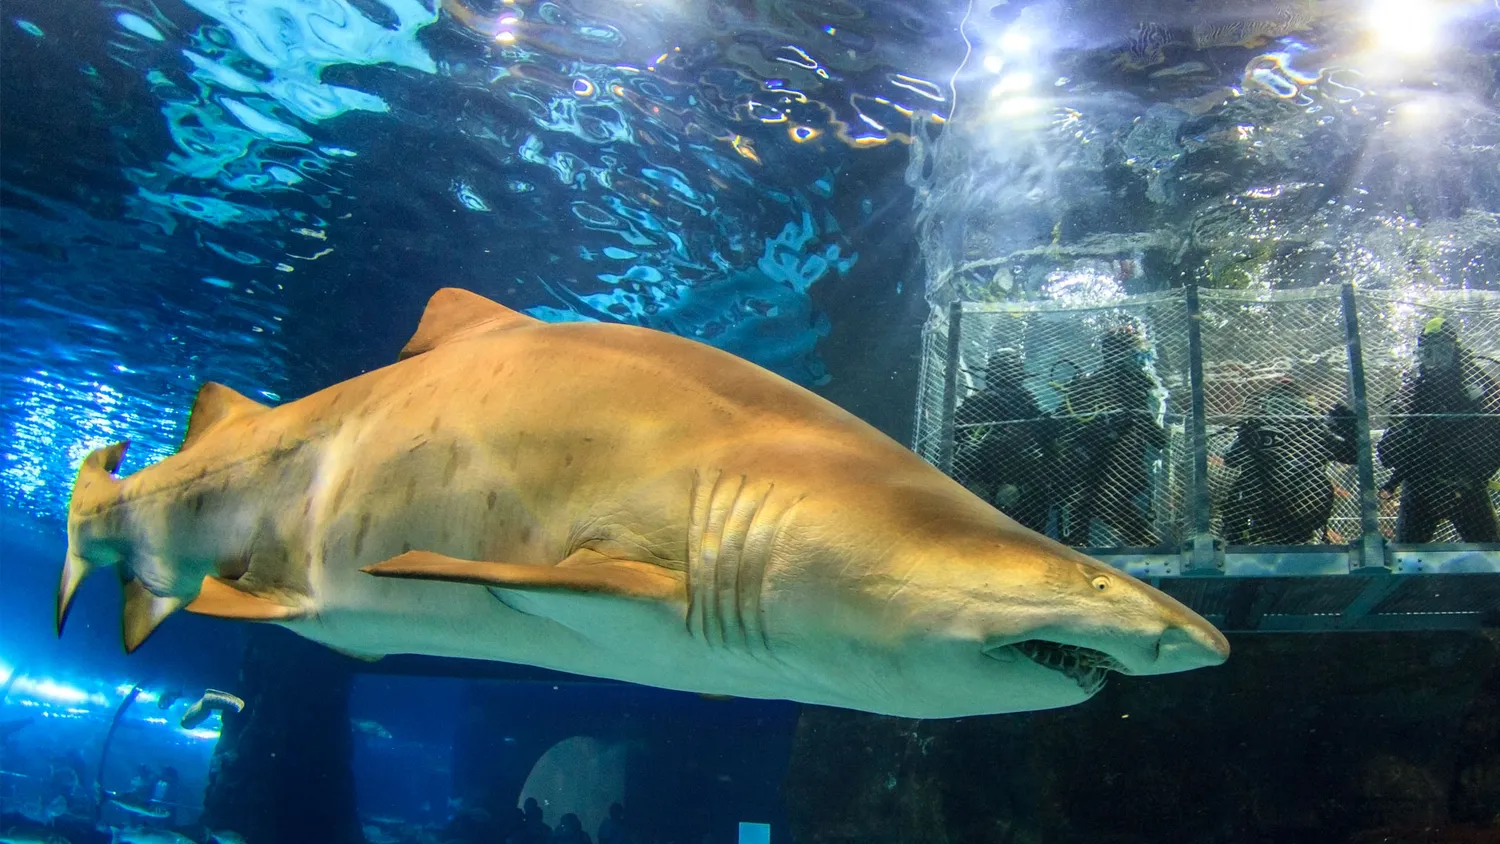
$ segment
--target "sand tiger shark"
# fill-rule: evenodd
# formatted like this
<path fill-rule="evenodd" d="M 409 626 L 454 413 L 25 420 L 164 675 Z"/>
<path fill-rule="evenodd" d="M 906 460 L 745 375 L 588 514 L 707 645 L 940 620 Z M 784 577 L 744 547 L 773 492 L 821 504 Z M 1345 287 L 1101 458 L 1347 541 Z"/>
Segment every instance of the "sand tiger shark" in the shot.
<path fill-rule="evenodd" d="M 1221 664 L 1230 650 L 1222 634 L 1180 602 L 1124 573 L 1018 525 L 903 446 L 830 402 L 743 359 L 689 339 L 617 323 L 543 323 L 465 290 L 435 293 L 397 362 L 277 407 L 267 407 L 214 382 L 200 388 L 179 453 L 125 477 L 115 477 L 126 443 L 102 447 L 83 460 L 69 505 L 67 554 L 56 604 L 59 634 L 78 584 L 90 570 L 118 566 L 124 591 L 123 639 L 132 651 L 174 611 L 277 624 L 341 651 L 370 658 L 402 653 L 499 660 L 712 695 L 787 699 L 921 719 L 1042 709 L 1081 703 L 1099 690 L 1109 672 L 1143 676 Z"/>

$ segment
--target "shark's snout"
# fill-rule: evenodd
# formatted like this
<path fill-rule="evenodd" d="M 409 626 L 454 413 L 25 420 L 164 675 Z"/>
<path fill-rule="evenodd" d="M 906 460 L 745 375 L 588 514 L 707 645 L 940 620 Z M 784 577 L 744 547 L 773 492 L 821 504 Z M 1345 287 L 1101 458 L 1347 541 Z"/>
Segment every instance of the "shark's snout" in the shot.
<path fill-rule="evenodd" d="M 1227 638 L 1218 630 L 1211 625 L 1205 622 L 1184 624 L 1168 627 L 1156 641 L 1155 658 L 1148 673 L 1171 673 L 1222 664 L 1228 659 L 1230 648 Z"/>

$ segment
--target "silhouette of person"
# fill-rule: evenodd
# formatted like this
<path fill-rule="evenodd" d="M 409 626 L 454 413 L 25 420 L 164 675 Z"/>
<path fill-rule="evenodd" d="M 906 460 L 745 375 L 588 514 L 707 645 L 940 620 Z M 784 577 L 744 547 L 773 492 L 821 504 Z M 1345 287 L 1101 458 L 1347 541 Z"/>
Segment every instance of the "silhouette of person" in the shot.
<path fill-rule="evenodd" d="M 1051 504 L 1046 473 L 1052 452 L 1052 423 L 1023 384 L 1025 373 L 1022 356 L 1014 349 L 1002 348 L 992 353 L 986 365 L 983 389 L 965 398 L 955 413 L 955 444 L 954 477 L 971 490 L 1026 527 L 1045 533 Z"/>
<path fill-rule="evenodd" d="M 1166 431 L 1156 410 L 1163 388 L 1151 364 L 1151 352 L 1141 327 L 1131 320 L 1109 328 L 1101 337 L 1101 364 L 1097 369 L 1075 379 L 1064 390 L 1057 449 L 1062 476 L 1068 484 L 1064 494 L 1058 494 L 1058 502 L 1069 506 L 1065 525 L 1059 525 L 1064 543 L 1077 546 L 1090 545 L 1091 526 L 1095 518 L 1114 530 L 1120 543 L 1130 546 L 1154 546 L 1160 541 L 1152 528 L 1150 503 L 1139 501 L 1151 490 L 1150 460 L 1167 446 Z"/>
<path fill-rule="evenodd" d="M 630 836 L 630 831 L 626 821 L 624 807 L 618 801 L 610 804 L 608 817 L 601 823 L 597 831 L 597 844 L 628 844 Z"/>
<path fill-rule="evenodd" d="M 1469 350 L 1461 344 L 1455 324 L 1441 317 L 1427 321 L 1418 340 L 1416 373 L 1407 375 L 1390 408 L 1394 420 L 1376 447 L 1381 463 L 1394 471 L 1380 493 L 1387 498 L 1401 487 L 1395 538 L 1398 542 L 1421 543 L 1431 541 L 1441 520 L 1449 520 L 1464 542 L 1500 542 L 1500 528 L 1489 492 L 1490 479 L 1500 470 L 1500 387 L 1480 367 Z"/>
<path fill-rule="evenodd" d="M 552 844 L 592 844 L 591 839 L 582 828 L 580 819 L 573 813 L 566 813 L 560 818 L 557 826 L 552 835 Z"/>

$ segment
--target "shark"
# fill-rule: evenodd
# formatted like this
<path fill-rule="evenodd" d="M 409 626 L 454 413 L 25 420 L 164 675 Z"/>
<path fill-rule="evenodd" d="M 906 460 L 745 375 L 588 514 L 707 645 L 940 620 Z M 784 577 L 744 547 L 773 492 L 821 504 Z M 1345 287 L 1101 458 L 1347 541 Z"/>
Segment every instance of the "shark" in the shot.
<path fill-rule="evenodd" d="M 131 652 L 177 611 L 275 625 L 359 658 L 414 654 L 503 661 L 702 694 L 789 700 L 913 718 L 942 718 L 1078 705 L 1098 692 L 1108 675 L 1156 675 L 1220 664 L 1230 651 L 1222 633 L 1179 601 L 1126 573 L 1022 527 L 906 448 L 846 410 L 746 360 L 691 339 L 619 323 L 544 323 L 469 291 L 449 287 L 435 293 L 396 362 L 272 408 L 212 381 L 200 388 L 178 453 L 123 477 L 117 474 L 127 442 L 102 447 L 83 459 L 68 508 L 68 546 L 55 605 L 59 636 L 79 585 L 90 571 L 117 568 L 123 588 L 122 639 Z"/>

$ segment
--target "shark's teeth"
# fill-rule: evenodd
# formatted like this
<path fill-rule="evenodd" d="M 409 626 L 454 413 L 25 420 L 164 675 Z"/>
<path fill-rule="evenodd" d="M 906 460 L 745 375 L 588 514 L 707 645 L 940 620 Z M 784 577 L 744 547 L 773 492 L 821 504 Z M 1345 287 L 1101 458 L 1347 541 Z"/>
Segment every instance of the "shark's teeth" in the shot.
<path fill-rule="evenodd" d="M 1101 689 L 1110 670 L 1120 670 L 1120 664 L 1107 654 L 1093 649 L 1042 640 L 1025 640 L 1012 646 L 1014 650 L 1042 666 L 1057 671 L 1074 680 L 1087 694 L 1092 695 Z"/>

